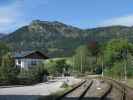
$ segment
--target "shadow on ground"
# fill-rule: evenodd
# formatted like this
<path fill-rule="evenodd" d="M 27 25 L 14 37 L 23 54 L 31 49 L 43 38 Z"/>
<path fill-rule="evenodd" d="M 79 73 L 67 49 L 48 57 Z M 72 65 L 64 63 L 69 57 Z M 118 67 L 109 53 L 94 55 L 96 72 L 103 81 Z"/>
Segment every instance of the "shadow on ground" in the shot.
<path fill-rule="evenodd" d="M 113 100 L 111 98 L 107 98 L 103 99 L 96 97 L 86 97 L 81 99 L 74 97 L 73 98 L 71 97 L 63 98 L 63 99 L 55 97 L 43 97 L 40 99 L 38 100 Z"/>
<path fill-rule="evenodd" d="M 33 95 L 0 95 L 0 100 L 37 100 L 41 97 L 39 96 L 35 95 L 37 96 Z"/>
<path fill-rule="evenodd" d="M 0 100 L 79 100 L 79 98 L 74 97 L 76 98 L 69 98 L 69 97 L 61 99 L 55 96 L 46 96 L 32 95 L 0 95 Z M 96 97 L 87 97 L 85 98 L 80 99 L 82 100 L 100 100 L 100 98 Z M 103 100 L 113 100 L 110 98 L 106 98 Z"/>

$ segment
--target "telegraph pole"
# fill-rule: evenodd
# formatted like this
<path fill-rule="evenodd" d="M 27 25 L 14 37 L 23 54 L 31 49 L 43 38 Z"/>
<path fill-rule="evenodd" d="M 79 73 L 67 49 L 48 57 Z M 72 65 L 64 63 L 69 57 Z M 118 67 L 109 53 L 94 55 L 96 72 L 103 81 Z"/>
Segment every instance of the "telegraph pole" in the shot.
<path fill-rule="evenodd" d="M 74 71 L 75 59 L 73 55 L 73 57 L 73 73 Z"/>
<path fill-rule="evenodd" d="M 128 54 L 128 50 L 126 48 L 123 55 L 124 61 L 124 79 L 126 82 L 127 78 L 127 60 L 128 56 L 127 58 Z"/>
<path fill-rule="evenodd" d="M 102 78 L 104 75 L 103 70 L 104 72 L 103 66 L 104 68 L 103 60 L 103 56 L 102 59 Z"/>
<path fill-rule="evenodd" d="M 127 79 L 127 62 L 125 58 L 125 61 L 124 70 L 125 78 L 125 82 Z"/>
<path fill-rule="evenodd" d="M 83 66 L 83 59 L 81 54 L 81 72 L 82 74 Z"/>
<path fill-rule="evenodd" d="M 126 52 L 125 63 L 125 68 L 124 66 L 125 74 L 125 82 L 127 79 L 127 60 L 128 56 L 127 58 L 128 54 L 128 50 L 126 48 Z"/>

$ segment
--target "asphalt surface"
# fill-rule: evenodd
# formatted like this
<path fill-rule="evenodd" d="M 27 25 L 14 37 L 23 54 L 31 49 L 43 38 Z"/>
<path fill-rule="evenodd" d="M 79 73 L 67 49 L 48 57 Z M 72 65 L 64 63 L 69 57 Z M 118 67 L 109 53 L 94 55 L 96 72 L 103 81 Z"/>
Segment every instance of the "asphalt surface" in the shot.
<path fill-rule="evenodd" d="M 66 82 L 70 85 L 76 84 L 77 83 L 81 81 L 78 79 L 72 78 L 74 77 L 70 77 L 68 78 L 59 78 L 48 82 L 42 83 L 36 85 L 28 86 L 22 86 L 18 87 L 20 86 L 15 87 L 9 86 L 0 88 L 0 100 L 36 100 L 41 96 L 46 96 L 56 92 L 59 91 L 63 90 L 63 88 L 61 88 L 62 84 L 65 82 Z"/>

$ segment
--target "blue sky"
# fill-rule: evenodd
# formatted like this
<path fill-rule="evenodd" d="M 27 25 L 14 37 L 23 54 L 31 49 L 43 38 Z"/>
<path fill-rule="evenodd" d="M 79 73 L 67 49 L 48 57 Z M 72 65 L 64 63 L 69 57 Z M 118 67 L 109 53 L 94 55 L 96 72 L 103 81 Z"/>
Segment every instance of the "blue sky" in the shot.
<path fill-rule="evenodd" d="M 13 31 L 20 27 L 29 24 L 32 20 L 41 19 L 39 20 L 50 21 L 58 21 L 78 27 L 83 28 L 88 28 L 115 25 L 121 25 L 132 26 L 133 24 L 133 8 L 132 3 L 133 5 L 133 0 L 0 0 L 0 33 L 8 33 Z"/>

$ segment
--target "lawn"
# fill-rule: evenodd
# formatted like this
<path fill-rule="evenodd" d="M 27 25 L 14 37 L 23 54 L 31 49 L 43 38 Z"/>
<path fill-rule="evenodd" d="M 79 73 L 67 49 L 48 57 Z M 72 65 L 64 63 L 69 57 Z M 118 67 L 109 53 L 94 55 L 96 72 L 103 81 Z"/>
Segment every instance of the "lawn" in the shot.
<path fill-rule="evenodd" d="M 133 79 L 128 79 L 126 84 L 131 87 L 133 88 Z"/>

